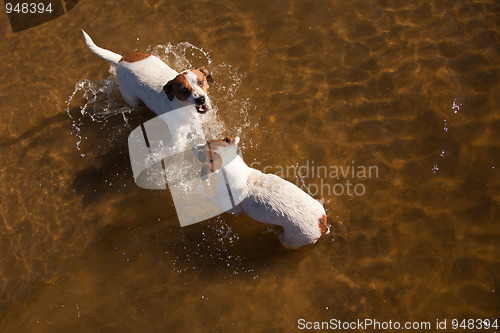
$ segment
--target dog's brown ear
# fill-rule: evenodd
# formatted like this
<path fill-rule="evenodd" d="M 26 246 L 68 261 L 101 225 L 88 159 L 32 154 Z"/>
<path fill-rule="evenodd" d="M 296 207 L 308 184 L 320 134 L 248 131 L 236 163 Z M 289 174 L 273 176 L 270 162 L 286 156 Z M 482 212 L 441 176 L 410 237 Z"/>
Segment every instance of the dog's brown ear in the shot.
<path fill-rule="evenodd" d="M 212 153 L 212 159 L 205 160 L 202 164 L 201 175 L 201 179 L 203 180 L 207 178 L 214 172 L 218 170 L 222 167 L 222 160 L 221 156 L 215 153 Z"/>
<path fill-rule="evenodd" d="M 218 170 L 222 167 L 223 162 L 222 158 L 219 154 L 215 153 L 216 154 L 212 153 L 212 159 L 211 164 L 212 168 L 212 172 L 214 172 Z"/>
<path fill-rule="evenodd" d="M 173 80 L 172 80 L 168 82 L 164 85 L 163 89 L 165 92 L 169 100 L 172 101 L 174 97 L 174 91 L 173 84 Z"/>
<path fill-rule="evenodd" d="M 204 66 L 197 69 L 202 73 L 203 74 L 204 74 L 207 80 L 207 82 L 214 82 L 211 74 Z"/>

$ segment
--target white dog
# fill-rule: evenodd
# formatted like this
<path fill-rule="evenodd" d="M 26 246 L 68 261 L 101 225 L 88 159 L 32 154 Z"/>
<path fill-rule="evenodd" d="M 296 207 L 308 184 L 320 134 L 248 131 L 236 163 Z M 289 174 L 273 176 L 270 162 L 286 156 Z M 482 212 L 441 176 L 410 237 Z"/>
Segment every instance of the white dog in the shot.
<path fill-rule="evenodd" d="M 193 109 L 193 114 L 177 114 L 171 118 L 174 124 L 171 130 L 172 139 L 174 143 L 180 140 L 179 136 L 184 136 L 189 129 L 179 133 L 174 132 L 183 126 L 186 128 L 191 127 L 187 123 L 196 119 L 198 113 L 203 114 L 211 109 L 211 103 L 207 94 L 208 82 L 213 82 L 211 75 L 205 67 L 184 71 L 179 74 L 158 58 L 152 55 L 144 53 L 133 53 L 123 57 L 116 53 L 96 46 L 88 34 L 82 30 L 87 46 L 92 52 L 116 66 L 116 70 L 120 91 L 125 101 L 132 107 L 136 107 L 142 103 L 158 115 L 187 106 L 191 104 L 195 106 L 197 114 Z"/>
<path fill-rule="evenodd" d="M 293 184 L 273 174 L 265 174 L 255 169 L 248 167 L 243 160 L 237 153 L 239 138 L 233 138 L 228 136 L 223 140 L 209 140 L 206 145 L 194 148 L 194 153 L 202 163 L 201 175 L 203 180 L 212 173 L 216 174 L 218 192 L 228 187 L 235 206 L 230 212 L 238 215 L 244 212 L 253 219 L 264 223 L 283 226 L 284 230 L 280 235 L 280 240 L 285 247 L 294 248 L 315 243 L 324 234 L 328 234 L 330 230 L 327 224 L 327 217 L 323 205 Z"/>
<path fill-rule="evenodd" d="M 174 109 L 195 103 L 198 113 L 204 113 L 212 108 L 207 94 L 208 82 L 213 82 L 210 74 L 204 66 L 193 70 L 187 70 L 179 74 L 157 57 L 144 53 L 133 53 L 123 57 L 111 51 L 96 46 L 88 34 L 82 30 L 87 46 L 92 52 L 116 66 L 116 70 L 121 94 L 125 100 L 130 106 L 135 107 L 142 103 L 159 115 Z"/>

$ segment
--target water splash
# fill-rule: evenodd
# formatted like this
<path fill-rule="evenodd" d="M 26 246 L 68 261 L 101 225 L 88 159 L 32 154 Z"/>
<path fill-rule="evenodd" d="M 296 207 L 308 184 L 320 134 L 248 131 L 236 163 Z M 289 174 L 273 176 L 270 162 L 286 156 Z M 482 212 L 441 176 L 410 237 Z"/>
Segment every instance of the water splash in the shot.
<path fill-rule="evenodd" d="M 250 132 L 258 126 L 258 122 L 252 120 L 249 112 L 253 107 L 248 98 L 242 97 L 239 90 L 245 76 L 237 68 L 225 63 L 217 64 L 213 63 L 209 52 L 187 42 L 183 42 L 176 44 L 168 43 L 164 45 L 158 45 L 148 48 L 147 52 L 158 57 L 175 70 L 179 72 L 186 69 L 209 65 L 213 76 L 216 77 L 216 82 L 210 85 L 210 94 L 213 106 L 212 116 L 207 118 L 203 125 L 204 132 L 207 139 L 219 138 L 228 135 L 244 137 L 246 133 Z M 84 119 L 89 118 L 93 122 L 105 125 L 110 117 L 118 116 L 122 118 L 125 126 L 129 128 L 128 121 L 130 114 L 137 110 L 127 105 L 120 94 L 115 66 L 111 65 L 109 71 L 110 75 L 102 80 L 94 80 L 84 79 L 76 83 L 74 91 L 68 98 L 66 102 L 66 111 L 71 121 L 71 132 L 77 139 L 76 147 L 84 158 L 89 152 L 81 152 L 82 142 L 87 139 L 82 133 L 86 128 L 82 128 Z M 226 124 L 219 116 L 219 105 L 223 108 L 224 118 L 230 118 L 230 125 Z M 251 146 L 255 145 L 253 138 L 249 137 L 248 142 Z M 237 118 L 237 121 L 232 121 L 232 118 Z"/>
<path fill-rule="evenodd" d="M 221 274 L 226 275 L 239 275 L 252 274 L 253 279 L 257 278 L 253 268 L 247 267 L 244 258 L 233 251 L 235 245 L 239 239 L 239 235 L 233 231 L 232 227 L 219 215 L 215 219 L 209 222 L 204 230 L 200 233 L 201 239 L 198 240 L 197 246 L 189 250 L 185 247 L 181 254 L 172 259 L 172 271 L 178 273 L 183 273 L 192 270 L 203 271 L 206 264 L 211 262 L 213 267 L 215 265 Z"/>
<path fill-rule="evenodd" d="M 110 76 L 102 80 L 94 80 L 84 79 L 76 83 L 74 91 L 69 97 L 66 103 L 66 112 L 71 121 L 71 133 L 76 136 L 77 140 L 76 146 L 77 150 L 81 151 L 81 145 L 83 140 L 88 139 L 82 135 L 82 128 L 85 117 L 89 117 L 93 122 L 100 123 L 105 123 L 110 116 L 121 115 L 125 123 L 128 124 L 126 115 L 134 111 L 134 109 L 127 105 L 122 99 L 119 91 L 115 68 L 110 68 Z M 76 115 L 72 109 L 72 105 L 77 97 L 81 97 L 83 104 L 79 107 L 79 111 Z M 82 152 L 80 156 L 85 157 L 88 153 Z"/>

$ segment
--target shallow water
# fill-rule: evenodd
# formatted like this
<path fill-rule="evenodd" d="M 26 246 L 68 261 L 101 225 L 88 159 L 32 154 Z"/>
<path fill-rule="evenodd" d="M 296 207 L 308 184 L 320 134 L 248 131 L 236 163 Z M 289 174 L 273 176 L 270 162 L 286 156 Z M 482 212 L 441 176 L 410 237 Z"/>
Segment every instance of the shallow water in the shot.
<path fill-rule="evenodd" d="M 500 318 L 500 239 L 499 216 L 500 121 L 499 104 L 500 5 L 495 1 L 258 1 L 128 1 L 81 1 L 65 15 L 37 27 L 12 34 L 6 15 L 0 14 L 0 44 L 3 51 L 0 75 L 0 276 L 0 332 L 115 331 L 119 332 L 188 331 L 296 331 L 300 317 L 308 321 L 373 319 L 392 322 L 445 320 L 469 318 Z M 131 130 L 152 116 L 145 108 L 131 109 L 121 100 L 111 66 L 87 50 L 80 31 L 83 27 L 99 45 L 123 54 L 136 50 L 154 52 L 177 70 L 192 66 L 207 66 L 215 76 L 209 92 L 216 107 L 215 120 L 206 128 L 209 138 L 225 134 L 240 135 L 244 159 L 260 170 L 276 173 L 306 189 L 313 197 L 324 198 L 332 233 L 313 245 L 294 252 L 283 248 L 273 230 L 244 216 L 221 215 L 199 224 L 180 228 L 169 192 L 144 190 L 134 184 L 126 140 Z"/>

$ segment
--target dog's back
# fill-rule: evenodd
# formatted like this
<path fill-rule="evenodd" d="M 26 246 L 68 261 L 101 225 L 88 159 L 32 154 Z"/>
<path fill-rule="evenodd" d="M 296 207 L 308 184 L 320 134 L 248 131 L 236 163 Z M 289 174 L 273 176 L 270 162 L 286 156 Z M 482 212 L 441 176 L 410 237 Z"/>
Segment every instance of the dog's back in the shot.
<path fill-rule="evenodd" d="M 246 214 L 258 221 L 265 223 L 284 226 L 284 230 L 280 237 L 283 244 L 287 247 L 294 248 L 309 244 L 313 244 L 320 238 L 322 233 L 328 233 L 328 228 L 326 225 L 326 214 L 322 205 L 317 201 L 293 184 L 273 174 L 265 174 L 259 171 L 255 170 L 248 178 L 247 198 L 241 202 L 241 206 Z"/>
<path fill-rule="evenodd" d="M 141 102 L 158 115 L 164 112 L 162 105 L 171 104 L 163 91 L 163 86 L 170 80 L 176 77 L 177 73 L 156 56 L 149 56 L 137 61 L 132 61 L 122 60 L 118 62 L 116 70 L 121 94 L 129 105 L 136 106 Z"/>

